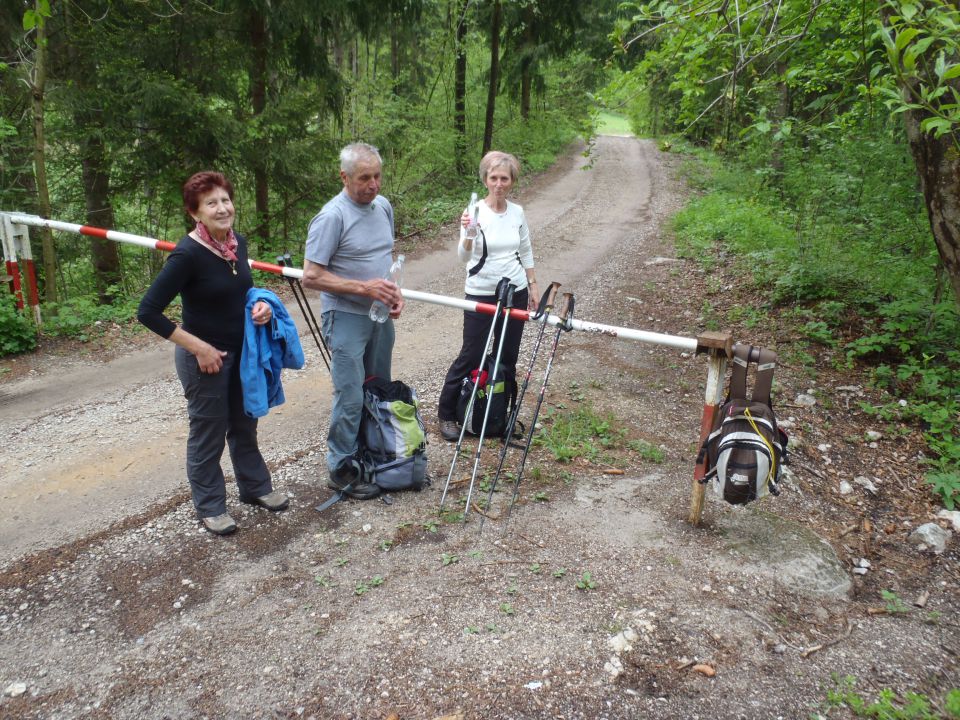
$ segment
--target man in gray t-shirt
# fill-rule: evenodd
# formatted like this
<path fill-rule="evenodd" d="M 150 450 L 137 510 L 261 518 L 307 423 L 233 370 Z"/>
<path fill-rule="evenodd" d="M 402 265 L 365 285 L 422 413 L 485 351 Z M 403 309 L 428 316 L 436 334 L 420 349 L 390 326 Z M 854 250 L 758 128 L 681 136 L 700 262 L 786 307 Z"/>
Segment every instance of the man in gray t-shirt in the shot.
<path fill-rule="evenodd" d="M 400 316 L 404 303 L 399 287 L 385 278 L 391 266 L 394 234 L 393 209 L 388 200 L 380 195 L 382 161 L 377 148 L 363 143 L 345 146 L 340 155 L 343 190 L 325 205 L 310 223 L 306 245 L 303 283 L 305 287 L 321 291 L 322 306 L 321 327 L 332 357 L 331 370 L 334 392 L 329 432 L 327 459 L 331 487 L 364 500 L 379 494 L 376 484 L 361 482 L 360 467 L 355 458 L 363 400 L 363 381 L 369 375 L 391 380 L 391 358 L 394 341 L 393 320 Z M 369 311 L 373 300 L 379 300 L 391 308 L 388 321 L 380 324 L 370 319 Z"/>

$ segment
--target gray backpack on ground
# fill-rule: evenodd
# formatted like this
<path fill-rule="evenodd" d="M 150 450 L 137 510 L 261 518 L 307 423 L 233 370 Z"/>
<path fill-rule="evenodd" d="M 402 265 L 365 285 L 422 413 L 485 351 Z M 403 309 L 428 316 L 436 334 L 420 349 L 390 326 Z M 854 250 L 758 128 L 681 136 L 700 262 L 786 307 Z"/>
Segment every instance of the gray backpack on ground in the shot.
<path fill-rule="evenodd" d="M 419 404 L 415 391 L 401 381 L 388 382 L 374 376 L 364 383 L 364 402 L 361 419 L 359 443 L 359 452 L 367 481 L 376 483 L 381 489 L 388 491 L 410 489 L 419 490 L 431 483 L 427 475 L 426 434 L 424 425 L 419 413 Z"/>
<path fill-rule="evenodd" d="M 717 414 L 712 431 L 701 448 L 698 464 L 706 458 L 706 474 L 702 482 L 711 482 L 717 495 L 732 504 L 745 504 L 769 494 L 780 495 L 778 482 L 782 465 L 787 459 L 787 435 L 777 425 L 770 398 L 776 354 L 769 350 L 739 344 L 734 347 L 733 367 L 727 398 Z M 752 395 L 747 399 L 747 375 L 751 361 L 757 365 Z"/>

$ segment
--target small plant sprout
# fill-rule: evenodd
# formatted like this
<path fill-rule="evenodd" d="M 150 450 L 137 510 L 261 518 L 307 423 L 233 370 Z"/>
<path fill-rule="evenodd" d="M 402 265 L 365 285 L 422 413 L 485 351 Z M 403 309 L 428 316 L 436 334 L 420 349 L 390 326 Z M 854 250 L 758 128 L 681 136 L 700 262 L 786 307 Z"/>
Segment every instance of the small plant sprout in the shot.
<path fill-rule="evenodd" d="M 529 571 L 533 574 L 539 574 L 542 569 L 540 563 L 534 561 L 529 567 Z"/>
<path fill-rule="evenodd" d="M 553 577 L 559 579 L 565 576 L 567 572 L 567 568 L 559 568 L 553 571 Z"/>
<path fill-rule="evenodd" d="M 512 604 L 507 602 L 504 602 L 499 605 L 499 611 L 507 615 L 511 616 L 515 614 L 515 610 Z"/>
<path fill-rule="evenodd" d="M 480 627 L 475 625 L 467 625 L 464 630 L 465 634 L 476 634 L 480 632 Z"/>
<path fill-rule="evenodd" d="M 437 533 L 439 528 L 437 521 L 433 520 L 428 520 L 422 524 L 423 529 L 427 530 L 429 532 L 433 533 Z"/>
<path fill-rule="evenodd" d="M 379 548 L 383 551 L 387 551 L 393 546 L 393 540 L 385 539 L 379 543 Z"/>
<path fill-rule="evenodd" d="M 458 555 L 447 553 L 442 553 L 441 558 L 442 565 L 445 566 L 458 563 L 460 559 Z"/>
<path fill-rule="evenodd" d="M 506 591 L 508 595 L 517 595 L 519 592 L 519 588 L 515 580 L 508 588 Z"/>
<path fill-rule="evenodd" d="M 372 588 L 377 587 L 383 584 L 384 580 L 382 576 L 377 575 L 368 580 L 358 582 L 354 592 L 356 596 L 361 596 L 371 590 Z"/>
<path fill-rule="evenodd" d="M 483 557 L 483 551 L 478 550 L 474 550 L 469 553 L 469 557 L 473 559 L 482 559 Z"/>
<path fill-rule="evenodd" d="M 548 493 L 545 491 L 539 491 L 534 494 L 533 499 L 538 502 L 549 502 L 550 498 Z"/>
<path fill-rule="evenodd" d="M 581 590 L 587 591 L 596 588 L 596 583 L 592 579 L 591 574 L 588 570 L 582 573 L 580 580 L 576 583 L 576 587 Z"/>
<path fill-rule="evenodd" d="M 347 558 L 339 557 L 341 558 L 337 558 L 335 562 L 338 567 L 343 567 L 347 565 L 349 561 Z"/>
<path fill-rule="evenodd" d="M 463 521 L 464 514 L 462 511 L 458 511 L 454 509 L 447 509 L 441 513 L 441 519 L 448 524 L 457 524 Z"/>
<path fill-rule="evenodd" d="M 328 588 L 333 586 L 331 579 L 325 575 L 317 575 L 314 579 L 316 584 L 320 587 Z"/>
<path fill-rule="evenodd" d="M 905 614 L 910 612 L 910 608 L 908 608 L 897 594 L 888 590 L 881 590 L 881 596 L 885 603 L 885 610 L 890 614 Z"/>

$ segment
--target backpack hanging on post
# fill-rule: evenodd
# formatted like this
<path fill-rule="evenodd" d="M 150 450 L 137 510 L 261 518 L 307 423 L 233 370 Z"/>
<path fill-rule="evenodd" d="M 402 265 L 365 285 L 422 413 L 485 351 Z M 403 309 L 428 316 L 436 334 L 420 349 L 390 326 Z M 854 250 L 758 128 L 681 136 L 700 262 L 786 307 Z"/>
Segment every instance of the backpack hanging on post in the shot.
<path fill-rule="evenodd" d="M 517 386 L 515 379 L 507 372 L 502 364 L 497 365 L 494 374 L 494 359 L 488 355 L 480 372 L 479 383 L 469 419 L 465 418 L 474 383 L 477 382 L 477 370 L 471 371 L 470 376 L 462 379 L 460 394 L 457 401 L 456 414 L 458 423 L 466 426 L 467 434 L 480 435 L 488 402 L 490 406 L 484 437 L 502 437 L 506 434 L 508 420 L 516 400 Z M 492 388 L 488 380 L 495 377 Z"/>
<path fill-rule="evenodd" d="M 780 495 L 778 482 L 782 465 L 787 459 L 787 434 L 778 428 L 770 397 L 777 355 L 772 351 L 750 345 L 736 344 L 733 349 L 733 366 L 727 397 L 717 414 L 712 431 L 705 441 L 698 457 L 698 463 L 706 459 L 706 472 L 703 482 L 711 482 L 717 495 L 732 504 L 745 504 L 769 494 Z M 748 370 L 752 363 L 756 367 L 752 394 L 747 398 Z"/>
<path fill-rule="evenodd" d="M 388 382 L 381 378 L 373 377 L 366 380 L 363 387 L 364 397 L 359 440 L 359 453 L 366 473 L 370 475 L 369 481 L 388 491 L 409 489 L 419 490 L 431 483 L 427 475 L 426 432 L 419 410 L 419 404 L 415 391 L 399 380 Z"/>

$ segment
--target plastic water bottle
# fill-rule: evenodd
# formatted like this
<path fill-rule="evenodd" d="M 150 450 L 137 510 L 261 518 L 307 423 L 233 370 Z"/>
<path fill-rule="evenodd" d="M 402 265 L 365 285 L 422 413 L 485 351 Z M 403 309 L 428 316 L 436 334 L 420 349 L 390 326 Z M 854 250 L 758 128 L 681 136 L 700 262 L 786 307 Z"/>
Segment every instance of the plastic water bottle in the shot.
<path fill-rule="evenodd" d="M 388 319 L 391 308 L 379 300 L 375 300 L 371 306 L 369 313 L 370 319 L 379 323 L 383 323 Z M 395 283 L 396 285 L 401 286 L 402 280 L 403 266 L 405 258 L 404 254 L 399 254 L 397 258 L 393 263 L 385 278 Z"/>
<path fill-rule="evenodd" d="M 478 224 L 477 220 L 479 210 L 477 193 L 472 193 L 468 207 L 469 222 L 465 230 L 465 237 L 469 240 L 475 240 L 478 234 Z"/>

